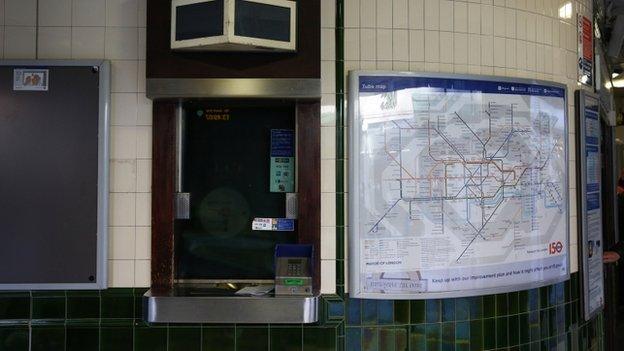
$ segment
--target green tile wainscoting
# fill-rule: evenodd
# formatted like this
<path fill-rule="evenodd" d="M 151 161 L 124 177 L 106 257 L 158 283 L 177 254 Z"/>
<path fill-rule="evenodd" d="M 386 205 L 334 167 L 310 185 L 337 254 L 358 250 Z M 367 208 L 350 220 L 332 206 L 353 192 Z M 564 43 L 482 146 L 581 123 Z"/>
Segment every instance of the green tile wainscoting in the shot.
<path fill-rule="evenodd" d="M 578 274 L 573 274 L 570 281 L 555 285 L 521 292 L 465 298 L 433 300 L 414 300 L 408 301 L 344 299 L 337 295 L 323 296 L 319 323 L 314 325 L 149 325 L 142 321 L 142 296 L 146 289 L 110 289 L 102 291 L 0 292 L 0 351 L 75 351 L 195 351 L 295 350 L 300 351 L 404 351 L 547 350 L 603 350 L 603 320 L 601 315 L 589 322 L 583 321 L 579 295 Z"/>

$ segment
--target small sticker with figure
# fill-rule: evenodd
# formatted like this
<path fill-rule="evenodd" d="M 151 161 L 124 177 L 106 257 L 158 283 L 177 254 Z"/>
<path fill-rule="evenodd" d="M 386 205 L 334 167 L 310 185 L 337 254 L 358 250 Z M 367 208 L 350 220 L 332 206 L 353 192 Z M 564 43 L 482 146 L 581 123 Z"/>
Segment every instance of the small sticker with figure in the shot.
<path fill-rule="evenodd" d="M 48 91 L 49 81 L 49 70 L 45 69 L 14 69 L 13 90 L 18 91 Z"/>

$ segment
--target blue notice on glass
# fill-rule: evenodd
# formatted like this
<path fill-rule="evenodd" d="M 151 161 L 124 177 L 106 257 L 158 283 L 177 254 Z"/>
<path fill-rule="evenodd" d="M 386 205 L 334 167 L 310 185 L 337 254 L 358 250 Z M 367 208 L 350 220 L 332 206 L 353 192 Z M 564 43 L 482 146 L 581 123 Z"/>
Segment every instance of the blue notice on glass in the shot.
<path fill-rule="evenodd" d="M 277 129 L 273 129 L 271 132 L 271 157 L 294 157 L 295 145 L 295 137 L 294 130 Z"/>
<path fill-rule="evenodd" d="M 295 191 L 295 135 L 294 130 L 276 129 L 271 131 L 270 189 L 271 192 L 280 192 L 287 193 Z"/>

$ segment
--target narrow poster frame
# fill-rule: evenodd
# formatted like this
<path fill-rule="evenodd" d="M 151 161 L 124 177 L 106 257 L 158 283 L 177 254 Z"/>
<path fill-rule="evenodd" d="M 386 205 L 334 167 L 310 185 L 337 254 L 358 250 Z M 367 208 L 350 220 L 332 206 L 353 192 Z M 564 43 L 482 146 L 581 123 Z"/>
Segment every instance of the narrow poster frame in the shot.
<path fill-rule="evenodd" d="M 600 101 L 597 95 L 584 90 L 577 90 L 575 94 L 576 120 L 578 133 L 577 138 L 578 176 L 577 180 L 579 193 L 578 206 L 579 210 L 578 227 L 580 232 L 579 259 L 582 276 L 583 308 L 585 320 L 589 320 L 596 316 L 604 307 L 604 270 L 602 259 L 604 249 L 602 207 L 602 195 L 601 144 L 601 135 L 596 139 L 588 129 L 588 123 L 597 124 L 598 132 L 600 132 Z M 593 169 L 598 182 L 589 183 L 590 163 L 595 166 Z M 597 198 L 597 201 L 592 201 L 591 198 Z M 589 157 L 590 153 L 596 155 Z"/>

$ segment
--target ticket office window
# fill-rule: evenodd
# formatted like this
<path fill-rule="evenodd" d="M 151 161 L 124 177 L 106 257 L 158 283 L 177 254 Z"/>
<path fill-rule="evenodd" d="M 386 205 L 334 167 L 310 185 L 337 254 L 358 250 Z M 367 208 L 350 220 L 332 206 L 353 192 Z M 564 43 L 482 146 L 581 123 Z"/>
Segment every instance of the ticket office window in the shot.
<path fill-rule="evenodd" d="M 274 279 L 274 247 L 280 243 L 295 243 L 299 241 L 297 223 L 292 231 L 264 231 L 252 230 L 253 218 L 284 218 L 286 209 L 286 192 L 271 192 L 271 182 L 274 177 L 271 168 L 271 150 L 272 130 L 296 131 L 296 109 L 294 104 L 282 104 L 234 103 L 228 104 L 198 101 L 185 103 L 183 107 L 184 124 L 182 146 L 182 192 L 190 194 L 189 219 L 177 219 L 175 225 L 175 278 L 177 282 L 196 281 L 265 281 Z M 296 173 L 291 175 L 296 185 Z"/>

